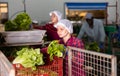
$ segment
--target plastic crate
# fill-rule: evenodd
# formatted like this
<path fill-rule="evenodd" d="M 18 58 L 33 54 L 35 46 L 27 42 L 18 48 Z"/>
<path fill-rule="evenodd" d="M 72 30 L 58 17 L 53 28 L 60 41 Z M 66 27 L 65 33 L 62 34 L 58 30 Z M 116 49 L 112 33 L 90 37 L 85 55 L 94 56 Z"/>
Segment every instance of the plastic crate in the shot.
<path fill-rule="evenodd" d="M 52 61 L 51 62 L 48 57 L 47 60 L 49 61 L 45 61 L 46 64 L 45 65 L 37 66 L 37 70 L 36 71 L 32 71 L 32 69 L 30 68 L 24 68 L 22 65 L 18 64 L 13 64 L 16 70 L 16 76 L 63 76 L 63 58 L 54 57 L 54 60 Z M 41 73 L 41 70 L 46 71 L 47 71 L 47 73 L 45 72 L 46 73 Z"/>
<path fill-rule="evenodd" d="M 50 61 L 49 57 L 50 57 L 48 53 L 47 55 L 47 47 L 45 48 L 43 48 L 39 51 L 41 51 L 42 54 L 43 52 L 44 58 L 45 59 L 43 59 L 45 63 L 45 65 L 43 66 L 39 66 L 39 68 L 47 68 L 57 72 L 59 75 L 59 76 L 63 76 L 63 58 L 61 58 L 54 56 L 53 60 L 54 59 L 53 61 Z"/>
<path fill-rule="evenodd" d="M 117 30 L 115 25 L 110 25 L 108 26 L 104 26 L 105 31 L 108 32 L 116 32 Z"/>
<path fill-rule="evenodd" d="M 43 69 L 46 68 L 56 72 L 58 73 L 58 76 L 63 76 L 63 58 L 54 57 L 54 60 L 50 62 L 50 61 L 48 60 L 48 62 L 46 62 L 47 64 L 43 65 L 43 66 L 38 66 L 38 68 Z M 48 59 L 49 59 L 49 58 Z"/>
<path fill-rule="evenodd" d="M 8 31 L 2 32 L 2 34 L 4 37 L 6 43 L 9 44 L 20 43 L 24 43 L 37 42 L 41 42 L 46 31 L 44 30 L 30 30 L 28 31 Z"/>
<path fill-rule="evenodd" d="M 34 71 L 28 68 L 23 68 L 21 69 L 16 69 L 16 76 L 58 76 L 58 73 L 49 69 L 45 68 L 47 69 L 44 68 L 42 69 L 40 68 L 36 68 L 38 69 Z"/>

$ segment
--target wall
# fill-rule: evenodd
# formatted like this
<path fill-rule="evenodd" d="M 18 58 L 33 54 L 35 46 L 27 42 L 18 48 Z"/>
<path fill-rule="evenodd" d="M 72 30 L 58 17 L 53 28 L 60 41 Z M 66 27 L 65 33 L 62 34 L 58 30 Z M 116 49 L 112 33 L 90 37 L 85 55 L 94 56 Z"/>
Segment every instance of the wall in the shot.
<path fill-rule="evenodd" d="M 32 20 L 34 19 L 39 21 L 39 23 L 46 21 L 49 21 L 50 20 L 49 13 L 51 11 L 56 9 L 62 12 L 64 17 L 64 2 L 92 2 L 92 0 L 91 1 L 89 0 L 25 0 L 26 5 L 26 12 L 31 16 Z M 21 11 L 24 11 L 24 4 L 23 2 L 24 0 L 10 0 L 8 1 L 9 5 L 9 17 L 10 19 L 14 18 L 15 14 Z M 108 19 L 111 23 L 111 21 L 115 21 L 116 18 L 115 7 L 109 7 L 108 10 Z M 109 2 L 109 5 L 115 5 L 116 1 L 115 3 L 115 0 L 95 0 L 95 2 Z M 118 6 L 118 9 L 120 9 L 120 6 Z M 120 13 L 120 10 L 118 10 L 118 13 Z M 120 4 L 120 0 L 118 3 Z M 6 0 L 1 0 L 4 1 Z"/>
<path fill-rule="evenodd" d="M 0 2 L 8 2 L 8 0 L 0 0 Z"/>

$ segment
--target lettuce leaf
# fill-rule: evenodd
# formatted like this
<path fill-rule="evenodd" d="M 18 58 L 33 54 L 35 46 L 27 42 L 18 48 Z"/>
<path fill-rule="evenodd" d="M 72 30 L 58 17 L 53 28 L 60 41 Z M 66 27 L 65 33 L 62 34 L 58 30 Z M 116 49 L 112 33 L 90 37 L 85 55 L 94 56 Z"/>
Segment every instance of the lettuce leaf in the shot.
<path fill-rule="evenodd" d="M 40 49 L 26 48 L 25 48 L 21 49 L 21 50 L 17 52 L 17 57 L 13 60 L 13 64 L 18 64 L 18 63 L 27 68 L 31 67 L 33 69 L 31 70 L 36 70 L 36 65 L 43 65 L 44 63 L 43 59 L 43 55 L 44 54 L 40 53 Z"/>
<path fill-rule="evenodd" d="M 64 45 L 63 44 L 59 44 L 59 41 L 57 40 L 53 40 L 49 45 L 47 51 L 47 52 L 50 56 L 50 61 L 52 61 L 54 56 L 61 57 L 63 57 L 63 53 L 65 50 Z"/>

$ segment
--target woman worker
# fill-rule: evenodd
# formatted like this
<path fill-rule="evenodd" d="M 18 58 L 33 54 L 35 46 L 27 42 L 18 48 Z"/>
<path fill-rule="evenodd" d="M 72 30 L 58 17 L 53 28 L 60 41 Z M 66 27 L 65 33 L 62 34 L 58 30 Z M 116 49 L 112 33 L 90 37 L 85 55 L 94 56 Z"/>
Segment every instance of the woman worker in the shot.
<path fill-rule="evenodd" d="M 46 30 L 47 38 L 48 41 L 57 40 L 59 39 L 59 36 L 58 36 L 56 28 L 54 26 L 58 21 L 62 19 L 62 13 L 56 10 L 52 11 L 49 13 L 49 14 L 51 18 L 51 22 L 48 23 L 43 26 L 37 26 L 33 25 L 33 28 L 36 29 Z"/>
<path fill-rule="evenodd" d="M 82 41 L 82 40 L 79 39 L 73 36 L 72 37 L 73 30 L 73 26 L 70 21 L 66 19 L 63 19 L 59 21 L 55 26 L 57 28 L 57 32 L 59 36 L 61 39 L 59 40 L 62 45 L 63 43 L 66 47 L 69 46 L 79 48 L 84 49 L 84 45 Z M 72 59 L 72 65 L 76 66 L 71 68 L 73 69 L 71 70 L 75 70 L 73 71 L 72 72 L 72 76 L 86 76 L 85 72 L 83 68 L 84 60 L 84 54 L 82 53 L 75 53 L 77 54 L 72 53 L 72 56 L 73 54 L 75 58 L 74 59 L 73 61 Z M 63 76 L 68 76 L 68 55 L 66 55 L 63 61 Z M 74 63 L 76 62 L 80 63 L 78 64 Z M 75 68 L 75 67 L 79 67 L 80 68 Z"/>

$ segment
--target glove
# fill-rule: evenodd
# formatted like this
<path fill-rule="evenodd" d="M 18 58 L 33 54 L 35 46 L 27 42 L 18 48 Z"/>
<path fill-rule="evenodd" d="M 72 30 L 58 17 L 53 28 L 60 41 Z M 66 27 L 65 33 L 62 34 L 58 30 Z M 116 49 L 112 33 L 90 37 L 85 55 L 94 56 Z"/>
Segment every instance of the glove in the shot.
<path fill-rule="evenodd" d="M 104 43 L 102 42 L 99 43 L 99 48 L 102 49 L 104 49 Z"/>

